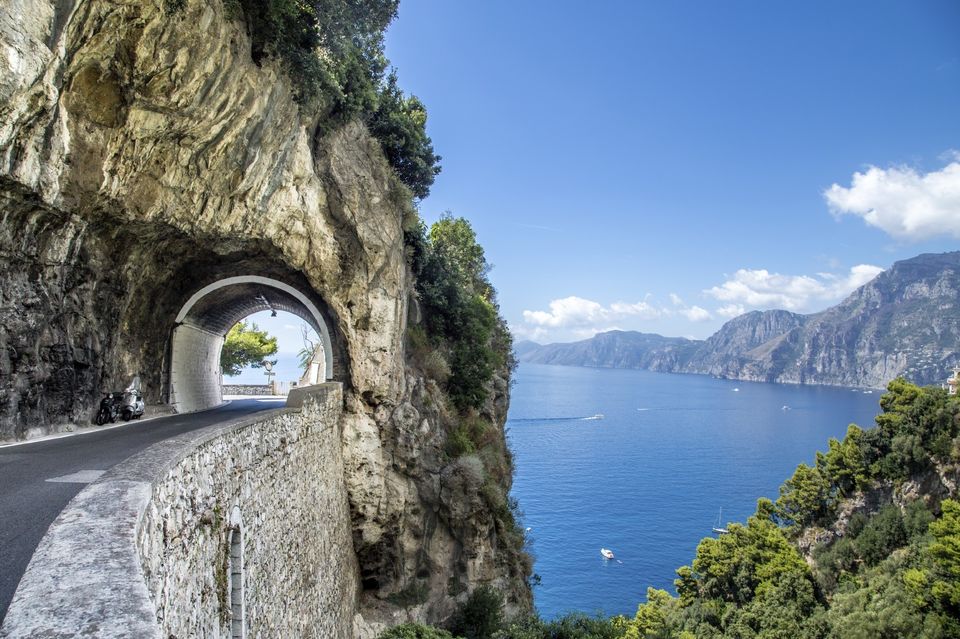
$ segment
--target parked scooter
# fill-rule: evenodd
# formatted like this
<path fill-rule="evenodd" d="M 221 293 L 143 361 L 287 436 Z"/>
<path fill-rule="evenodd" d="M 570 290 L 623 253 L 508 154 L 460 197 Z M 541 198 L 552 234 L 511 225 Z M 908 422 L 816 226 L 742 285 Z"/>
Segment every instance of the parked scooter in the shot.
<path fill-rule="evenodd" d="M 132 419 L 138 419 L 143 416 L 145 409 L 145 405 L 140 390 L 128 389 L 123 393 L 121 413 L 124 420 L 128 421 Z"/>
<path fill-rule="evenodd" d="M 106 394 L 100 403 L 98 411 L 94 421 L 98 425 L 102 425 L 108 422 L 112 423 L 115 422 L 119 414 L 120 407 L 119 404 L 119 393 L 110 392 Z"/>

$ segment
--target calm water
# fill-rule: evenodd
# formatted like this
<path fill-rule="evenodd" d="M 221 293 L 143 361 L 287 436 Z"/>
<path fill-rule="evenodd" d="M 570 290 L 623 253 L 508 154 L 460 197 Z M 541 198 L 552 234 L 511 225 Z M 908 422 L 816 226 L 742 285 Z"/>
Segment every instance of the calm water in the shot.
<path fill-rule="evenodd" d="M 812 462 L 816 450 L 824 449 L 829 436 L 842 437 L 849 423 L 872 426 L 880 395 L 845 389 L 768 384 L 721 380 L 705 376 L 523 364 L 517 374 L 507 428 L 517 464 L 513 492 L 525 514 L 524 525 L 531 527 L 536 570 L 543 582 L 534 591 L 537 608 L 548 619 L 571 610 L 633 615 L 649 584 L 673 592 L 674 569 L 692 561 L 698 540 L 710 534 L 722 507 L 724 521 L 742 521 L 754 511 L 757 496 L 776 497 L 778 488 L 800 462 Z M 605 561 L 599 554 L 600 547 L 613 548 L 619 561 Z M 603 419 L 586 419 L 602 413 Z"/>

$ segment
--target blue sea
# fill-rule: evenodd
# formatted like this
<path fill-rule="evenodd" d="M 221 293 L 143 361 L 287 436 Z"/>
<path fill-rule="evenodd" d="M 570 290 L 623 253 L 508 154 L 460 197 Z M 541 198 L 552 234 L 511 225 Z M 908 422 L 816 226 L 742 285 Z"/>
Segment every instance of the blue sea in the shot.
<path fill-rule="evenodd" d="M 692 562 L 699 539 L 710 535 L 722 508 L 722 523 L 745 520 L 754 510 L 758 496 L 776 498 L 779 486 L 801 462 L 813 463 L 815 451 L 825 449 L 829 437 L 843 438 L 849 422 L 871 427 L 881 393 L 829 387 L 785 385 L 722 380 L 707 376 L 525 364 L 518 368 L 507 425 L 516 465 L 513 493 L 522 509 L 541 585 L 534 588 L 535 603 L 542 617 L 548 620 L 571 610 L 633 615 L 650 585 L 673 593 L 674 569 Z M 613 549 L 616 560 L 604 560 L 599 548 Z"/>
<path fill-rule="evenodd" d="M 273 366 L 274 378 L 280 382 L 295 382 L 299 380 L 303 372 L 296 354 L 280 352 L 272 358 L 278 362 Z M 225 384 L 266 384 L 268 379 L 263 368 L 254 368 L 248 367 L 243 369 L 238 376 L 224 376 L 223 380 Z"/>

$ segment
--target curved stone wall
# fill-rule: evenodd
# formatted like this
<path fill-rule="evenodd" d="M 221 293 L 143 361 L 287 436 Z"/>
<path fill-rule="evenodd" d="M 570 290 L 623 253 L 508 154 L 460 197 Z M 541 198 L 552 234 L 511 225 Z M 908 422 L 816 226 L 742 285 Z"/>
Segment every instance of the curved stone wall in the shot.
<path fill-rule="evenodd" d="M 341 387 L 337 382 L 294 390 L 289 407 L 166 440 L 119 465 L 78 495 L 49 529 L 20 584 L 0 633 L 1 637 L 233 637 L 231 608 L 243 610 L 244 636 L 353 638 L 358 582 L 340 449 Z"/>

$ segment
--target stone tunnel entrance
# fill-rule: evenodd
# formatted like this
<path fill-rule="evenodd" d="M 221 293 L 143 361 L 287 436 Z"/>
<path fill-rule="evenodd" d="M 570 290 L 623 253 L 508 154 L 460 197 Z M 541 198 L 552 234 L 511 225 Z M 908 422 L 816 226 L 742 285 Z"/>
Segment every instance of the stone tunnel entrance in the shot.
<path fill-rule="evenodd" d="M 320 337 L 323 353 L 323 365 L 317 381 L 321 382 L 334 379 L 334 352 L 329 330 L 319 310 L 308 296 L 285 282 L 257 275 L 245 275 L 225 278 L 212 283 L 195 292 L 182 307 L 176 317 L 169 345 L 166 376 L 166 401 L 181 413 L 213 407 L 221 403 L 220 355 L 226 334 L 234 324 L 255 312 L 267 310 L 288 312 L 298 316 L 308 323 Z"/>

